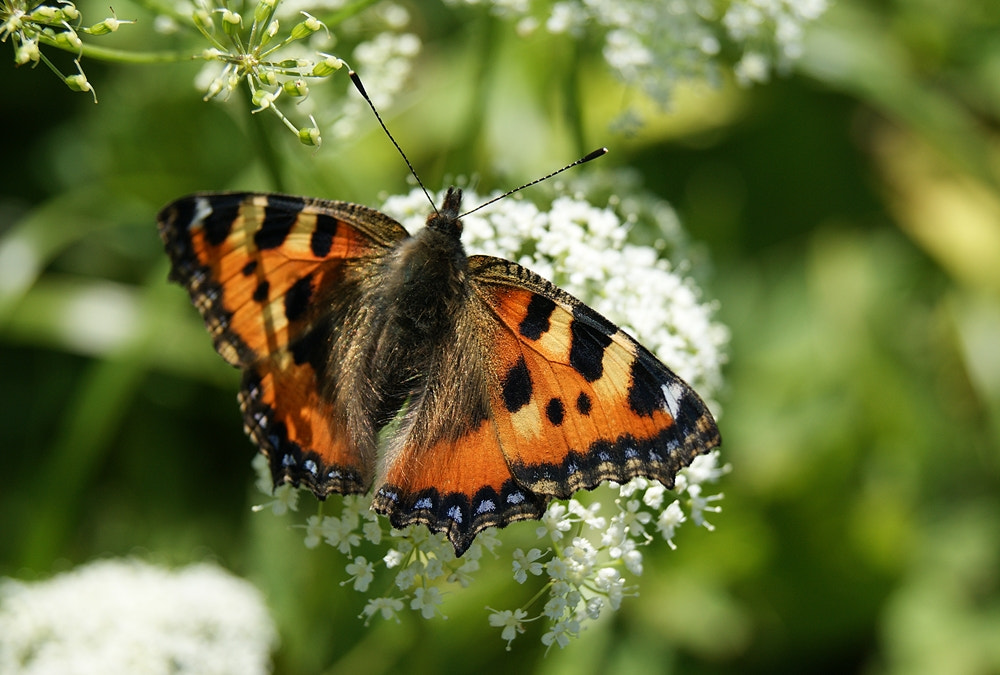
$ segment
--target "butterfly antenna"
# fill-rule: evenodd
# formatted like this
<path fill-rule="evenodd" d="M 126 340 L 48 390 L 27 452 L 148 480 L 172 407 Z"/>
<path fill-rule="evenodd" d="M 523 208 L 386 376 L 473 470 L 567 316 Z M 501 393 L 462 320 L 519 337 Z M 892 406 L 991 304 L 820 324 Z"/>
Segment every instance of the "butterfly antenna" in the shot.
<path fill-rule="evenodd" d="M 592 151 L 583 157 L 559 169 L 539 178 L 508 191 L 480 205 L 473 209 L 462 214 L 460 217 L 464 217 L 481 209 L 495 202 L 521 190 L 551 178 L 571 168 L 598 158 L 608 153 L 608 149 L 605 146 Z"/>
<path fill-rule="evenodd" d="M 433 199 L 424 185 L 407 157 L 388 129 L 365 89 L 360 78 L 354 70 L 350 70 L 349 73 L 351 80 L 371 109 L 380 125 L 388 137 L 403 159 L 412 174 L 423 191 L 435 212 L 437 213 L 438 211 Z"/>

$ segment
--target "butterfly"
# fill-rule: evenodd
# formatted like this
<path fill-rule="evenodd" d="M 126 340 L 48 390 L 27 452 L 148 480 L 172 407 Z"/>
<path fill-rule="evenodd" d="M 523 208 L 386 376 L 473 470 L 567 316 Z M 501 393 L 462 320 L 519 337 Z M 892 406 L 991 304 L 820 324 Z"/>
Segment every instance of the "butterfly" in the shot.
<path fill-rule="evenodd" d="M 422 230 L 411 236 L 398 222 L 375 210 L 357 204 L 264 193 L 204 193 L 181 198 L 165 207 L 158 217 L 159 232 L 172 263 L 170 278 L 186 287 L 222 358 L 243 372 L 239 400 L 247 433 L 268 460 L 275 486 L 286 482 L 309 488 L 320 500 L 333 493 L 372 493 L 372 508 L 398 529 L 417 522 L 446 535 L 460 557 L 483 529 L 541 517 L 548 503 L 602 483 L 646 476 L 672 488 L 677 471 L 721 443 L 716 423 L 705 404 L 688 385 L 621 329 L 579 300 L 524 267 L 502 258 L 466 254 L 461 241 L 461 190 L 451 187 Z"/>

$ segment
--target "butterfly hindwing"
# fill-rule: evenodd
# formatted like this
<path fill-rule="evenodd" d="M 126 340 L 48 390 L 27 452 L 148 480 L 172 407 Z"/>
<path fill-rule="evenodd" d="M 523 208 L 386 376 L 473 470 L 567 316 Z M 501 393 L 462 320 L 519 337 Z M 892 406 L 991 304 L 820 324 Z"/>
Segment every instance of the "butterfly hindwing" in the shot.
<path fill-rule="evenodd" d="M 477 295 L 491 310 L 495 319 L 495 335 L 487 366 L 492 377 L 491 408 L 505 457 L 516 480 L 537 494 L 564 499 L 579 489 L 590 489 L 607 480 L 623 482 L 638 476 L 653 478 L 672 488 L 677 470 L 720 443 L 717 427 L 708 409 L 694 391 L 626 333 L 586 305 L 525 268 L 506 260 L 477 256 L 470 259 L 470 274 Z"/>
<path fill-rule="evenodd" d="M 408 236 L 400 224 L 377 212 L 358 205 L 270 194 L 240 193 L 213 193 L 182 198 L 164 208 L 159 217 L 159 230 L 172 261 L 171 278 L 186 286 L 222 357 L 245 372 L 240 398 L 246 430 L 269 459 L 275 483 L 287 481 L 308 486 L 320 497 L 333 492 L 363 492 L 371 485 L 375 459 L 355 449 L 344 431 L 343 415 L 329 394 L 337 388 L 325 363 L 343 317 L 359 310 L 358 279 L 398 241 Z"/>
<path fill-rule="evenodd" d="M 378 487 L 373 498 L 373 509 L 389 516 L 394 527 L 400 528 L 413 523 L 424 523 L 433 531 L 445 532 L 459 556 L 467 549 L 479 531 L 492 526 L 501 527 L 514 521 L 541 517 L 548 499 L 531 492 L 513 478 L 502 451 L 496 427 L 490 413 L 486 373 L 482 366 L 485 358 L 484 323 L 491 320 L 480 305 L 467 302 L 457 308 L 453 329 L 442 341 L 419 392 L 408 404 L 397 431 L 389 441 Z"/>

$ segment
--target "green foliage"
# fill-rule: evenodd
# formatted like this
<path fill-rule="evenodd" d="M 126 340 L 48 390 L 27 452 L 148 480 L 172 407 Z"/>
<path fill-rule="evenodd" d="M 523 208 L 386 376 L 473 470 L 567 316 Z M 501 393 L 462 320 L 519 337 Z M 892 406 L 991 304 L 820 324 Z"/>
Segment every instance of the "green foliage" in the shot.
<path fill-rule="evenodd" d="M 0 183 L 0 425 L 6 480 L 0 495 L 0 575 L 34 579 L 103 556 L 137 554 L 173 564 L 214 558 L 263 589 L 282 634 L 274 665 L 277 673 L 509 672 L 513 665 L 542 673 L 657 672 L 847 672 L 983 674 L 1000 672 L 1000 214 L 997 136 L 1000 118 L 1000 12 L 992 0 L 959 2 L 841 0 L 804 35 L 804 55 L 786 76 L 752 89 L 681 87 L 663 109 L 608 74 L 596 42 L 566 34 L 519 37 L 513 23 L 471 6 L 411 6 L 424 47 L 411 77 L 381 112 L 427 185 L 440 187 L 457 175 L 475 175 L 483 192 L 532 179 L 600 144 L 611 148 L 607 166 L 631 168 L 647 189 L 674 204 L 690 237 L 694 271 L 717 298 L 733 339 L 722 404 L 723 459 L 733 464 L 713 533 L 689 527 L 673 552 L 664 545 L 648 552 L 639 594 L 564 650 L 546 652 L 532 623 L 508 654 L 482 608 L 511 606 L 509 573 L 483 577 L 447 609 L 448 621 L 361 622 L 364 599 L 346 585 L 342 558 L 330 547 L 305 550 L 302 531 L 248 507 L 258 502 L 235 398 L 238 376 L 216 356 L 183 291 L 166 283 L 166 260 L 155 231 L 155 213 L 170 200 L 193 190 L 273 189 L 371 204 L 406 185 L 406 169 L 372 119 L 344 112 L 352 133 L 336 137 L 321 120 L 325 143 L 308 149 L 270 117 L 251 114 L 246 91 L 226 103 L 201 101 L 192 64 L 106 65 L 82 59 L 101 104 L 73 93 L 48 74 L 0 61 L 5 152 Z M 323 105 L 347 106 L 346 72 L 339 71 L 320 84 L 333 92 Z M 619 117 L 634 105 L 644 121 L 625 136 Z M 146 8 L 114 5 L 118 16 L 151 20 Z M 97 40 L 128 40 L 136 25 Z"/>

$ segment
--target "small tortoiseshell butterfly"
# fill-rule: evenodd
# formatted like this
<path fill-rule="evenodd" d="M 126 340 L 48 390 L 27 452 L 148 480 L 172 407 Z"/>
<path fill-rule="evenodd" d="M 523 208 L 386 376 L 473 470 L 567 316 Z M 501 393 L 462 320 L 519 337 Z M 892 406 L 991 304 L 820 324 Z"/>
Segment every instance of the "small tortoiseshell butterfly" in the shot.
<path fill-rule="evenodd" d="M 187 288 L 222 357 L 244 372 L 240 400 L 247 433 L 268 458 L 274 482 L 307 486 L 320 500 L 331 493 L 366 493 L 375 485 L 372 506 L 398 529 L 416 522 L 445 533 L 460 556 L 482 529 L 541 516 L 548 502 L 609 480 L 623 482 L 640 475 L 672 487 L 677 471 L 721 442 L 715 421 L 698 395 L 640 344 L 588 306 L 522 266 L 500 258 L 467 255 L 461 243 L 461 190 L 450 188 L 441 206 L 414 237 L 389 216 L 357 204 L 260 193 L 196 194 L 171 203 L 159 214 L 159 231 L 172 262 L 171 278 Z M 380 432 L 395 419 L 394 427 L 379 457 Z"/>

